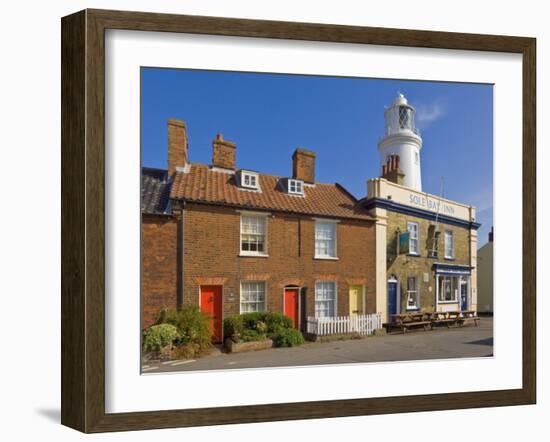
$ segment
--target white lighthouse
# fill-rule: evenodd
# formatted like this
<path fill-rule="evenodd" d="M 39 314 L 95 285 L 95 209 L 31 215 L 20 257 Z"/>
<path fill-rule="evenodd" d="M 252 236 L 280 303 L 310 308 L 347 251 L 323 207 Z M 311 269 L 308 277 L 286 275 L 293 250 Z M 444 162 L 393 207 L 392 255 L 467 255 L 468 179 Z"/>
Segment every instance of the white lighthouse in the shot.
<path fill-rule="evenodd" d="M 386 164 L 391 155 L 395 155 L 399 156 L 400 168 L 404 174 L 403 185 L 419 191 L 422 191 L 420 160 L 420 151 L 422 147 L 422 140 L 419 132 L 415 125 L 415 108 L 408 104 L 407 99 L 399 92 L 392 105 L 385 110 L 385 121 L 386 127 L 385 136 L 378 142 L 378 150 L 380 154 L 381 167 Z"/>

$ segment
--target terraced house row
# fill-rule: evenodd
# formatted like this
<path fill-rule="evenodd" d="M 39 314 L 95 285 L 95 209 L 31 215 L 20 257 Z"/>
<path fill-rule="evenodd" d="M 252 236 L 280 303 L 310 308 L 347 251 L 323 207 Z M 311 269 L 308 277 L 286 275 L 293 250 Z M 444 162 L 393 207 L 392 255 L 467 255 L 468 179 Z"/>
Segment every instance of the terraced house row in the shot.
<path fill-rule="evenodd" d="M 476 308 L 476 229 L 475 208 L 421 192 L 420 155 L 422 140 L 414 125 L 414 110 L 400 94 L 386 112 L 386 133 L 380 142 L 381 177 L 369 180 L 366 197 L 358 199 L 338 183 L 320 183 L 315 180 L 315 162 L 320 160 L 313 151 L 297 148 L 289 161 L 289 176 L 275 176 L 248 169 L 236 161 L 236 144 L 226 140 L 219 134 L 213 139 L 211 165 L 190 162 L 186 124 L 178 120 L 168 120 L 168 169 L 164 170 L 142 167 L 142 328 L 151 325 L 161 307 L 176 307 L 185 303 L 195 304 L 212 316 L 213 341 L 222 341 L 222 319 L 228 315 L 254 311 L 281 312 L 291 317 L 296 328 L 304 329 L 307 316 L 326 317 L 380 313 L 384 322 L 393 313 L 415 310 L 437 311 Z"/>

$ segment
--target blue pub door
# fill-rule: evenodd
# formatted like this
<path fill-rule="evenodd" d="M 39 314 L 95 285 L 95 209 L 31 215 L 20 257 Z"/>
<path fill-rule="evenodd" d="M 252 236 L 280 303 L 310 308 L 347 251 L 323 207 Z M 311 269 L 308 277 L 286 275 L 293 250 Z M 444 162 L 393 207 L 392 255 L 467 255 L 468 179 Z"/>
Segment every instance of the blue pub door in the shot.
<path fill-rule="evenodd" d="M 396 314 L 397 312 L 397 281 L 392 281 L 391 279 L 388 283 L 388 321 L 392 320 L 391 319 L 391 315 Z"/>

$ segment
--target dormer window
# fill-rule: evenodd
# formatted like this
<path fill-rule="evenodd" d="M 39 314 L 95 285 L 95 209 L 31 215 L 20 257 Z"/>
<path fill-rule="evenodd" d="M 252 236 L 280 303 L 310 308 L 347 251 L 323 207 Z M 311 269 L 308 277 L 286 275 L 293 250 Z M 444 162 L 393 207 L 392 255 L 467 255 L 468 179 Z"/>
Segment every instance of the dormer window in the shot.
<path fill-rule="evenodd" d="M 298 195 L 302 195 L 304 194 L 303 187 L 303 182 L 302 180 L 292 179 L 288 179 L 288 193 L 291 194 Z"/>
<path fill-rule="evenodd" d="M 259 190 L 259 175 L 255 172 L 240 170 L 240 186 L 247 189 Z"/>

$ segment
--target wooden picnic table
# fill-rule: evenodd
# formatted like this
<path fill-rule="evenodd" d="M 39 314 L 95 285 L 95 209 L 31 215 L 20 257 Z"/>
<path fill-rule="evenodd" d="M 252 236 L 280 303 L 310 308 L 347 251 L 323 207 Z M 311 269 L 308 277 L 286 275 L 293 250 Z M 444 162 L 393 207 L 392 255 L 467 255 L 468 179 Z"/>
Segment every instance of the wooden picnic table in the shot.
<path fill-rule="evenodd" d="M 477 327 L 480 320 L 480 317 L 478 316 L 476 311 L 462 311 L 458 322 L 459 326 L 463 326 L 466 321 L 473 321 L 475 326 Z"/>
<path fill-rule="evenodd" d="M 409 329 L 413 327 L 418 327 L 422 326 L 426 332 L 427 327 L 431 325 L 430 321 L 427 317 L 425 313 L 421 312 L 409 312 L 411 313 L 400 314 L 396 314 L 392 315 L 392 323 L 388 326 L 392 327 L 399 328 L 405 333 Z"/>
<path fill-rule="evenodd" d="M 434 312 L 429 315 L 432 321 L 432 328 L 436 325 L 445 325 L 448 329 L 452 324 L 457 324 L 462 327 L 466 321 L 473 321 L 476 327 L 480 319 L 475 311 L 448 311 L 446 312 Z"/>
<path fill-rule="evenodd" d="M 431 330 L 438 325 L 445 325 L 448 329 L 452 325 L 456 325 L 463 326 L 466 321 L 473 321 L 476 327 L 480 319 L 475 311 L 441 311 L 437 312 L 410 312 L 390 315 L 392 320 L 388 325 L 388 330 L 391 328 L 400 328 L 405 334 L 408 329 L 415 327 L 423 327 L 426 332 L 429 326 Z"/>
<path fill-rule="evenodd" d="M 436 325 L 444 325 L 448 328 L 450 328 L 450 325 L 457 324 L 460 316 L 460 312 L 452 311 L 445 312 L 431 312 L 430 315 L 431 326 L 432 330 Z"/>

